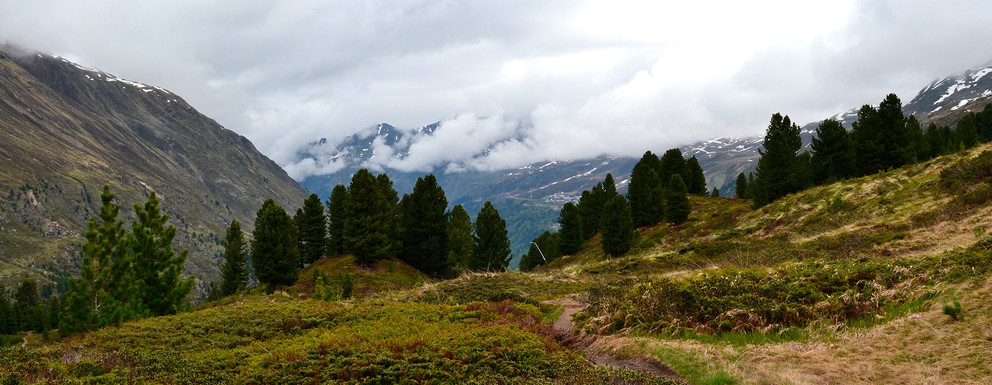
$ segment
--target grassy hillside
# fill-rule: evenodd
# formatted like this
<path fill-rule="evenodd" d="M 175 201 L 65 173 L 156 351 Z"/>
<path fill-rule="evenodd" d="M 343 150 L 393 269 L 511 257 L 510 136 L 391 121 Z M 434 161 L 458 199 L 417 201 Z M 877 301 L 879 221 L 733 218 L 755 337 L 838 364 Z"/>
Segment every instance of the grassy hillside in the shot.
<path fill-rule="evenodd" d="M 668 364 L 690 384 L 918 383 L 981 384 L 992 382 L 988 347 L 992 337 L 992 307 L 986 299 L 992 292 L 992 236 L 992 144 L 972 150 L 872 176 L 838 182 L 794 194 L 756 211 L 738 199 L 693 197 L 690 220 L 678 226 L 664 225 L 641 229 L 629 255 L 611 259 L 602 254 L 596 236 L 579 252 L 530 273 L 469 274 L 447 281 L 428 280 L 397 261 L 385 261 L 368 270 L 354 268 L 349 257 L 327 258 L 304 271 L 296 287 L 273 296 L 236 296 L 191 313 L 134 322 L 35 348 L 4 348 L 0 368 L 28 380 L 125 380 L 166 382 L 235 382 L 450 383 L 643 383 L 667 381 L 588 365 L 582 356 L 651 357 Z M 313 301 L 317 277 L 328 287 L 340 288 L 343 277 L 352 276 L 356 295 L 348 301 Z M 556 334 L 550 326 L 566 300 L 584 306 L 572 319 L 577 335 Z"/>
<path fill-rule="evenodd" d="M 224 128 L 191 107 L 182 98 L 164 89 L 131 82 L 98 71 L 84 69 L 59 57 L 15 51 L 0 45 L 0 67 L 0 284 L 12 289 L 26 275 L 35 276 L 41 285 L 58 283 L 78 271 L 79 249 L 87 220 L 99 212 L 101 186 L 108 183 L 122 207 L 121 216 L 128 224 L 133 217 L 132 204 L 145 202 L 150 190 L 156 190 L 164 211 L 178 229 L 177 245 L 191 250 L 183 272 L 196 276 L 199 290 L 220 277 L 220 239 L 231 220 L 236 219 L 250 232 L 255 213 L 265 198 L 274 198 L 278 203 L 292 207 L 300 204 L 307 193 L 278 166 L 256 150 L 246 138 Z"/>

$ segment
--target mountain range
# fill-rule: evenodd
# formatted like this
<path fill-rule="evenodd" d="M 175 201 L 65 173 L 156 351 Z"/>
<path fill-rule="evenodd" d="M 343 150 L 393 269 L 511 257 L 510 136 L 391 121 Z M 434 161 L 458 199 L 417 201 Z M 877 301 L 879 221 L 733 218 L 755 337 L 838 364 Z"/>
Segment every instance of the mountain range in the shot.
<path fill-rule="evenodd" d="M 27 275 L 34 275 L 41 285 L 65 285 L 65 278 L 77 273 L 87 220 L 99 212 L 102 186 L 108 184 L 122 207 L 121 216 L 127 224 L 135 216 L 131 205 L 145 202 L 150 191 L 156 190 L 163 211 L 171 215 L 169 223 L 178 227 L 177 245 L 190 251 L 183 273 L 195 276 L 199 293 L 205 292 L 210 282 L 219 280 L 223 234 L 233 218 L 250 230 L 261 201 L 272 196 L 278 203 L 295 208 L 307 195 L 306 190 L 290 178 L 282 168 L 256 150 L 248 139 L 224 127 L 187 104 L 181 97 L 165 89 L 134 82 L 51 55 L 31 52 L 8 45 L 0 48 L 0 281 L 10 287 Z"/>
<path fill-rule="evenodd" d="M 590 159 L 540 162 L 515 169 L 494 171 L 456 169 L 446 162 L 431 169 L 445 190 L 450 202 L 465 205 L 471 212 L 487 200 L 508 202 L 506 210 L 523 210 L 510 215 L 530 219 L 530 225 L 520 228 L 509 222 L 514 252 L 518 256 L 526 251 L 530 241 L 540 233 L 555 226 L 556 214 L 549 214 L 547 210 L 556 210 L 563 202 L 577 199 L 579 194 L 604 179 L 607 173 L 612 173 L 619 189 L 624 190 L 637 158 L 604 156 Z M 440 123 L 412 129 L 400 129 L 384 122 L 353 135 L 334 145 L 325 138 L 315 141 L 299 154 L 299 158 L 328 159 L 340 165 L 338 171 L 329 174 L 308 176 L 299 182 L 308 189 L 326 198 L 336 184 L 348 184 L 351 175 L 360 168 L 383 163 L 371 161 L 378 155 L 376 149 L 399 160 L 409 156 L 410 146 L 419 139 L 433 134 Z M 933 81 L 902 107 L 905 115 L 914 115 L 925 125 L 931 122 L 952 127 L 966 111 L 979 111 L 992 100 L 992 65 L 969 70 Z M 718 188 L 723 196 L 733 196 L 737 174 L 754 171 L 764 137 L 754 136 L 737 138 L 715 138 L 679 147 L 685 157 L 695 156 L 703 169 L 709 189 Z M 383 169 L 394 182 L 394 186 L 401 194 L 411 190 L 416 179 L 428 172 Z M 838 120 L 849 129 L 857 117 L 859 106 L 828 118 Z M 819 122 L 811 122 L 801 126 L 801 136 L 807 150 Z M 657 155 L 668 149 L 653 149 Z M 516 137 L 505 140 L 521 140 Z"/>

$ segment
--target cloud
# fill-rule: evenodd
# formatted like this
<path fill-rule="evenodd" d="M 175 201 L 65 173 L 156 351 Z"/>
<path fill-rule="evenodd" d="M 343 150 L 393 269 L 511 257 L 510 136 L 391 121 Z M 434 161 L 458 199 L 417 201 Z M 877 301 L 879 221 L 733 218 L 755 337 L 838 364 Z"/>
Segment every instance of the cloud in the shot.
<path fill-rule="evenodd" d="M 141 1 L 0 0 L 0 39 L 47 51 L 128 79 L 166 87 L 226 127 L 248 137 L 263 152 L 297 178 L 339 170 L 344 165 L 331 154 L 308 154 L 308 143 L 324 137 L 333 143 L 381 121 L 400 127 L 417 127 L 447 117 L 434 136 L 412 137 L 408 154 L 381 147 L 372 166 L 410 170 L 444 167 L 448 170 L 507 168 L 549 159 L 574 159 L 607 154 L 636 156 L 648 149 L 658 151 L 710 137 L 761 135 L 772 112 L 783 112 L 799 122 L 815 121 L 864 103 L 876 103 L 890 91 L 907 99 L 932 80 L 992 60 L 985 48 L 992 43 L 991 2 L 871 1 L 646 2 L 629 0 L 454 2 L 415 0 L 253 2 Z"/>

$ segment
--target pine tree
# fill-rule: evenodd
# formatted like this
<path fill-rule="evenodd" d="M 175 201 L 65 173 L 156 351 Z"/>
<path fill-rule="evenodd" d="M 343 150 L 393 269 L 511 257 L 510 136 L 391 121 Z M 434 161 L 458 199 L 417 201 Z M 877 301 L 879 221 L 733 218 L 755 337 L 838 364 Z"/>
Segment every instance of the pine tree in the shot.
<path fill-rule="evenodd" d="M 686 161 L 683 157 L 681 150 L 677 148 L 673 148 L 666 151 L 660 159 L 660 169 L 658 174 L 660 182 L 663 186 L 663 189 L 667 189 L 667 182 L 671 179 L 672 175 L 680 175 L 683 179 L 683 181 L 690 180 L 690 174 L 686 165 Z"/>
<path fill-rule="evenodd" d="M 579 251 L 584 241 L 584 233 L 582 219 L 579 209 L 573 202 L 566 202 L 563 206 L 560 212 L 559 225 L 559 250 L 562 255 L 570 255 Z"/>
<path fill-rule="evenodd" d="M 386 219 L 387 234 L 390 241 L 388 255 L 395 255 L 399 250 L 401 246 L 400 236 L 401 228 L 400 214 L 398 209 L 399 197 L 397 191 L 392 187 L 393 183 L 385 173 L 381 173 L 376 176 L 377 187 L 381 196 L 382 196 L 386 203 L 383 214 Z"/>
<path fill-rule="evenodd" d="M 327 208 L 328 226 L 328 253 L 335 254 L 344 254 L 348 251 L 345 248 L 345 235 L 344 230 L 346 218 L 348 210 L 348 192 L 346 187 L 341 184 L 337 184 L 334 188 L 326 204 Z"/>
<path fill-rule="evenodd" d="M 657 193 L 661 184 L 657 171 L 660 167 L 660 160 L 648 150 L 633 168 L 628 189 L 627 198 L 629 202 L 632 219 L 635 227 L 641 227 L 656 224 L 663 220 L 663 209 L 662 196 Z"/>
<path fill-rule="evenodd" d="M 720 197 L 720 192 L 718 188 L 714 187 L 710 194 L 710 197 Z"/>
<path fill-rule="evenodd" d="M 301 266 L 311 264 L 324 257 L 326 247 L 328 243 L 327 236 L 327 219 L 324 213 L 324 208 L 319 197 L 315 194 L 311 194 L 304 202 L 302 209 L 302 217 L 299 224 L 300 252 Z"/>
<path fill-rule="evenodd" d="M 229 296 L 246 287 L 247 287 L 249 277 L 246 264 L 246 244 L 240 224 L 236 219 L 232 221 L 227 231 L 224 243 L 225 251 L 225 263 L 222 270 L 222 282 L 220 286 L 220 294 L 223 296 Z"/>
<path fill-rule="evenodd" d="M 154 316 L 174 314 L 179 310 L 187 296 L 192 290 L 193 278 L 180 279 L 182 267 L 187 257 L 188 251 L 183 249 L 177 256 L 172 245 L 177 230 L 174 225 L 165 226 L 170 216 L 160 212 L 157 194 L 153 190 L 144 206 L 135 204 L 134 209 L 138 219 L 132 224 L 131 233 L 134 240 L 132 246 L 135 254 L 133 264 L 139 295 L 145 308 Z"/>
<path fill-rule="evenodd" d="M 16 322 L 13 308 L 7 297 L 3 292 L 2 288 L 0 288 L 0 334 L 12 334 L 16 331 L 14 326 Z"/>
<path fill-rule="evenodd" d="M 909 140 L 910 154 L 909 159 L 910 163 L 919 162 L 928 159 L 929 152 L 928 143 L 924 138 L 922 127 L 915 115 L 911 115 L 906 118 L 905 127 Z"/>
<path fill-rule="evenodd" d="M 810 161 L 812 172 L 812 179 L 814 184 L 820 184 L 831 181 L 852 177 L 856 174 L 854 145 L 846 129 L 836 120 L 828 119 L 819 124 L 811 144 L 812 154 Z"/>
<path fill-rule="evenodd" d="M 545 231 L 536 238 L 532 240 L 528 252 L 521 257 L 520 263 L 519 267 L 520 271 L 530 271 L 537 267 L 551 262 L 561 256 L 559 249 L 559 233 L 552 233 L 549 231 Z"/>
<path fill-rule="evenodd" d="M 139 301 L 136 292 L 130 265 L 130 242 L 121 222 L 117 218 L 121 206 L 113 202 L 115 195 L 109 191 L 109 186 L 105 184 L 101 197 L 102 204 L 99 216 L 102 223 L 98 225 L 95 219 L 90 219 L 85 237 L 86 241 L 82 248 L 83 258 L 80 277 L 69 282 L 69 289 L 66 295 L 66 303 L 59 326 L 60 331 L 67 333 L 90 330 L 103 326 L 115 324 L 138 317 Z"/>
<path fill-rule="evenodd" d="M 353 175 L 348 191 L 349 201 L 344 230 L 345 248 L 354 254 L 357 263 L 361 265 L 371 265 L 391 255 L 394 240 L 395 220 L 393 206 L 390 202 L 392 198 L 384 195 L 387 191 L 382 180 L 378 180 L 366 169 L 361 169 Z"/>
<path fill-rule="evenodd" d="M 400 205 L 402 222 L 401 227 L 402 231 L 401 240 L 402 248 L 398 256 L 402 260 L 425 273 L 434 276 L 450 276 L 451 270 L 447 261 L 448 254 L 447 223 L 446 210 L 448 203 L 443 190 L 438 184 L 434 175 L 430 174 L 422 178 L 418 178 L 411 194 L 405 195 Z"/>
<path fill-rule="evenodd" d="M 255 228 L 252 233 L 252 240 L 250 244 L 252 263 L 259 281 L 273 286 L 294 284 L 298 274 L 299 257 L 297 227 L 285 210 L 271 199 L 267 199 L 257 213 L 255 223 Z"/>
<path fill-rule="evenodd" d="M 634 237 L 634 229 L 629 208 L 626 201 L 622 196 L 616 195 L 609 200 L 604 207 L 602 218 L 602 230 L 601 247 L 603 252 L 613 257 L 616 257 L 624 254 L 631 248 Z"/>
<path fill-rule="evenodd" d="M 25 277 L 15 293 L 15 305 L 19 314 L 21 314 L 21 323 L 18 327 L 18 330 L 31 330 L 36 328 L 40 321 L 35 314 L 40 302 L 37 285 L 33 279 Z"/>
<path fill-rule="evenodd" d="M 473 224 L 470 216 L 463 206 L 459 204 L 454 206 L 447 215 L 448 220 L 447 231 L 448 257 L 447 255 L 448 264 L 453 273 L 460 271 L 468 270 L 474 252 L 475 242 L 473 232 Z"/>
<path fill-rule="evenodd" d="M 748 184 L 751 189 L 750 194 L 754 201 L 755 207 L 760 207 L 785 195 L 798 191 L 803 187 L 802 174 L 797 154 L 802 144 L 798 126 L 792 123 L 789 117 L 776 113 L 772 117 L 764 139 L 763 150 L 759 150 L 760 158 L 755 178 L 756 184 Z"/>
<path fill-rule="evenodd" d="M 976 115 L 973 113 L 967 113 L 958 121 L 956 129 L 956 136 L 961 143 L 963 144 L 965 148 L 970 148 L 976 146 L 979 138 L 978 129 L 976 122 Z"/>
<path fill-rule="evenodd" d="M 687 220 L 691 212 L 691 205 L 687 193 L 687 189 L 680 175 L 673 175 L 670 180 L 666 204 L 666 221 L 673 224 L 679 224 Z"/>
<path fill-rule="evenodd" d="M 475 223 L 475 251 L 469 267 L 472 271 L 505 271 L 509 264 L 511 257 L 510 242 L 508 238 L 505 222 L 500 216 L 496 208 L 492 206 L 491 202 L 487 201 L 478 213 Z"/>
<path fill-rule="evenodd" d="M 582 216 L 582 220 L 585 240 L 589 238 L 599 231 L 600 218 L 605 203 L 613 197 L 617 195 L 614 180 L 611 174 L 607 174 L 604 180 L 593 187 L 591 191 L 587 190 L 582 193 L 579 203 L 579 210 Z"/>
<path fill-rule="evenodd" d="M 747 193 L 748 187 L 748 181 L 746 177 L 743 172 L 738 175 L 736 180 L 735 193 L 738 198 L 745 199 L 749 198 Z"/>
<path fill-rule="evenodd" d="M 880 103 L 878 108 L 868 105 L 863 106 L 858 112 L 858 121 L 853 124 L 851 136 L 855 148 L 857 168 L 861 175 L 867 175 L 891 168 L 896 168 L 908 163 L 914 159 L 913 147 L 911 142 L 912 134 L 907 130 L 906 123 L 907 119 L 903 116 L 901 102 L 895 94 L 890 94 Z"/>
<path fill-rule="evenodd" d="M 689 175 L 688 192 L 695 195 L 705 196 L 707 192 L 706 187 L 706 183 L 704 173 L 696 157 L 692 155 L 686 162 L 686 169 Z"/>

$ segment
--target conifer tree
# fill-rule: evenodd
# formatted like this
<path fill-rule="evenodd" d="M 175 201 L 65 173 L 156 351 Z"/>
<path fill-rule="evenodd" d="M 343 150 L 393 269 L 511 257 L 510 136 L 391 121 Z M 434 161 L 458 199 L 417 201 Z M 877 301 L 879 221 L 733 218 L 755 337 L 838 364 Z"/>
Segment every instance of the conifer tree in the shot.
<path fill-rule="evenodd" d="M 707 192 L 706 187 L 706 183 L 704 173 L 696 157 L 692 155 L 686 162 L 686 169 L 689 175 L 688 184 L 688 193 L 696 195 L 705 196 Z"/>
<path fill-rule="evenodd" d="M 348 191 L 349 201 L 347 214 L 345 218 L 345 248 L 354 254 L 357 263 L 363 265 L 370 265 L 388 257 L 392 252 L 394 238 L 394 232 L 397 228 L 395 224 L 394 207 L 391 203 L 392 197 L 387 197 L 388 190 L 392 190 L 395 196 L 395 191 L 385 186 L 388 179 L 377 179 L 366 169 L 361 169 L 353 175 Z"/>
<path fill-rule="evenodd" d="M 400 236 L 401 228 L 400 213 L 398 209 L 399 197 L 397 192 L 393 187 L 393 183 L 385 173 L 381 173 L 376 176 L 377 186 L 381 196 L 385 199 L 386 203 L 384 216 L 388 218 L 387 222 L 388 234 L 390 242 L 388 253 L 390 255 L 394 255 L 399 252 L 401 245 L 401 240 Z"/>
<path fill-rule="evenodd" d="M 665 186 L 662 188 L 667 189 L 667 181 L 671 180 L 671 175 L 680 175 L 684 181 L 689 180 L 689 172 L 686 166 L 686 162 L 680 149 L 678 148 L 674 148 L 666 151 L 660 159 L 660 170 L 658 173 L 660 183 Z"/>
<path fill-rule="evenodd" d="M 102 204 L 99 215 L 101 223 L 91 218 L 88 223 L 88 229 L 85 235 L 86 242 L 82 248 L 83 259 L 79 278 L 70 280 L 59 328 L 61 332 L 70 333 L 94 329 L 102 326 L 116 324 L 130 319 L 137 318 L 138 300 L 134 289 L 133 276 L 130 270 L 130 242 L 121 222 L 117 218 L 121 206 L 113 202 L 115 195 L 109 191 L 109 186 L 105 184 L 101 197 Z"/>
<path fill-rule="evenodd" d="M 448 220 L 447 231 L 448 255 L 448 264 L 453 273 L 459 271 L 468 270 L 474 252 L 475 242 L 473 232 L 473 224 L 470 216 L 461 204 L 456 204 L 447 215 Z"/>
<path fill-rule="evenodd" d="M 624 254 L 630 249 L 633 242 L 634 234 L 634 229 L 629 208 L 625 199 L 619 195 L 615 195 L 605 204 L 602 216 L 602 230 L 601 247 L 603 252 L 613 257 L 616 257 Z"/>
<path fill-rule="evenodd" d="M 720 197 L 720 192 L 718 188 L 714 187 L 710 194 L 710 197 Z"/>
<path fill-rule="evenodd" d="M 585 240 L 589 238 L 599 231 L 600 218 L 605 203 L 614 196 L 617 195 L 614 180 L 611 174 L 607 174 L 604 180 L 593 187 L 591 191 L 587 190 L 582 193 L 578 206 L 581 213 Z"/>
<path fill-rule="evenodd" d="M 673 175 L 670 180 L 666 204 L 666 221 L 673 224 L 679 224 L 687 220 L 691 212 L 691 205 L 687 193 L 687 189 L 680 175 Z"/>
<path fill-rule="evenodd" d="M 579 251 L 585 239 L 581 214 L 578 207 L 573 202 L 566 202 L 563 206 L 560 212 L 559 225 L 559 250 L 562 255 L 570 255 Z"/>
<path fill-rule="evenodd" d="M 742 171 L 738 176 L 736 180 L 735 193 L 738 198 L 745 199 L 749 198 L 747 193 L 748 187 L 748 180 Z"/>
<path fill-rule="evenodd" d="M 333 254 L 344 254 L 348 251 L 345 248 L 345 235 L 344 231 L 346 218 L 348 210 L 347 206 L 348 202 L 348 192 L 346 187 L 341 184 L 337 184 L 334 188 L 326 204 L 327 208 L 328 226 L 328 253 Z"/>
<path fill-rule="evenodd" d="M 511 257 L 510 242 L 508 238 L 505 222 L 491 202 L 487 201 L 478 213 L 475 223 L 475 251 L 469 268 L 474 271 L 489 271 L 494 272 L 505 271 L 509 264 Z"/>
<path fill-rule="evenodd" d="M 177 256 L 172 245 L 177 229 L 172 225 L 165 226 L 170 216 L 160 212 L 156 193 L 152 190 L 147 202 L 142 206 L 135 203 L 134 208 L 137 218 L 132 225 L 131 231 L 134 253 L 133 266 L 139 295 L 145 308 L 153 315 L 157 316 L 175 314 L 181 307 L 186 297 L 192 290 L 193 278 L 180 279 L 182 267 L 187 257 L 188 251 L 183 249 Z"/>
<path fill-rule="evenodd" d="M 958 121 L 956 129 L 956 136 L 957 138 L 965 148 L 970 148 L 976 146 L 978 143 L 978 128 L 976 122 L 976 115 L 973 113 L 967 113 Z"/>
<path fill-rule="evenodd" d="M 32 278 L 25 277 L 16 292 L 15 297 L 17 311 L 21 316 L 20 324 L 18 330 L 28 330 L 35 329 L 39 323 L 40 319 L 34 314 L 39 305 L 40 301 L 36 282 Z"/>
<path fill-rule="evenodd" d="M 430 174 L 417 180 L 411 194 L 405 195 L 400 205 L 402 222 L 401 227 L 402 231 L 401 242 L 402 248 L 398 256 L 402 260 L 425 273 L 434 276 L 449 276 L 451 271 L 447 262 L 448 252 L 447 223 L 446 210 L 448 203 L 443 190 L 438 184 L 434 175 Z"/>
<path fill-rule="evenodd" d="M 910 152 L 909 160 L 911 163 L 918 162 L 929 159 L 929 143 L 924 139 L 922 127 L 915 115 L 910 115 L 905 122 L 905 129 L 909 139 Z"/>
<path fill-rule="evenodd" d="M 324 208 L 319 197 L 315 194 L 311 194 L 304 202 L 301 214 L 302 216 L 298 224 L 299 229 L 301 266 L 311 264 L 315 262 L 324 256 L 326 247 L 328 243 L 327 236 L 327 219 L 324 213 Z"/>
<path fill-rule="evenodd" d="M 249 277 L 246 264 L 246 244 L 240 224 L 236 219 L 232 221 L 227 231 L 224 243 L 225 251 L 225 263 L 222 270 L 222 282 L 220 288 L 220 294 L 223 296 L 229 296 L 246 287 L 247 287 Z"/>
<path fill-rule="evenodd" d="M 854 145 L 846 129 L 836 120 L 828 119 L 820 123 L 811 144 L 812 154 L 810 161 L 812 169 L 813 184 L 821 184 L 825 182 L 853 177 L 856 173 Z"/>
<path fill-rule="evenodd" d="M 661 184 L 657 171 L 660 167 L 660 160 L 648 150 L 633 168 L 630 179 L 627 196 L 629 202 L 632 220 L 635 227 L 641 227 L 656 224 L 663 220 L 663 197 L 657 193 Z"/>
<path fill-rule="evenodd" d="M 802 144 L 798 126 L 792 123 L 789 117 L 776 113 L 772 117 L 764 139 L 763 150 L 759 150 L 760 157 L 755 178 L 757 183 L 748 185 L 751 189 L 750 194 L 754 201 L 755 207 L 760 207 L 785 195 L 798 191 L 803 187 L 802 172 L 797 154 Z"/>
<path fill-rule="evenodd" d="M 551 262 L 560 257 L 559 246 L 560 233 L 552 233 L 549 231 L 545 231 L 536 238 L 532 240 L 528 252 L 521 257 L 520 263 L 519 267 L 520 271 L 530 271 L 537 267 Z"/>
<path fill-rule="evenodd" d="M 252 233 L 252 240 L 250 244 L 252 263 L 259 281 L 273 286 L 284 285 L 292 285 L 296 281 L 298 273 L 299 257 L 297 227 L 285 210 L 271 199 L 267 199 L 257 213 L 255 223 L 255 228 Z"/>
<path fill-rule="evenodd" d="M 15 333 L 15 317 L 13 308 L 6 295 L 4 294 L 2 289 L 0 289 L 0 334 L 11 334 Z"/>

